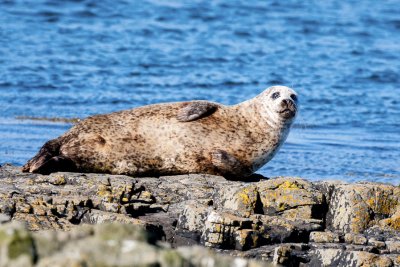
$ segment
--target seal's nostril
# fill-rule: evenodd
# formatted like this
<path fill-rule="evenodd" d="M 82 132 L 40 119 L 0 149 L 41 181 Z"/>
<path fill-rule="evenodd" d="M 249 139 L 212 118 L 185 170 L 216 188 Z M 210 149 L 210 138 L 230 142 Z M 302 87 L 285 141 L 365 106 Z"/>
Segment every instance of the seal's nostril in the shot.
<path fill-rule="evenodd" d="M 295 103 L 290 99 L 284 99 L 283 98 L 282 103 L 288 105 L 292 105 Z"/>

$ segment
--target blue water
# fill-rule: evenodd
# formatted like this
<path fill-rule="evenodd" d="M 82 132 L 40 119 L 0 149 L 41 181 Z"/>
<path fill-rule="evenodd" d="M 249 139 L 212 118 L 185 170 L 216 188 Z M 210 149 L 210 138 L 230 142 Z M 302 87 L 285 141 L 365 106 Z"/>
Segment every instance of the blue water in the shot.
<path fill-rule="evenodd" d="M 259 172 L 267 176 L 286 175 L 298 176 L 315 180 L 332 178 L 350 181 L 366 180 L 400 184 L 400 1 L 341 1 L 337 0 L 317 1 L 292 0 L 288 1 L 257 1 L 235 0 L 202 1 L 144 0 L 119 1 L 103 0 L 45 1 L 45 0 L 0 1 L 0 164 L 7 162 L 20 165 L 33 156 L 44 142 L 61 134 L 69 128 L 70 124 L 15 119 L 20 116 L 82 118 L 92 114 L 105 113 L 152 103 L 204 99 L 229 104 L 237 103 L 254 96 L 270 85 L 282 84 L 293 87 L 299 94 L 301 111 L 286 143 L 276 157 Z"/>

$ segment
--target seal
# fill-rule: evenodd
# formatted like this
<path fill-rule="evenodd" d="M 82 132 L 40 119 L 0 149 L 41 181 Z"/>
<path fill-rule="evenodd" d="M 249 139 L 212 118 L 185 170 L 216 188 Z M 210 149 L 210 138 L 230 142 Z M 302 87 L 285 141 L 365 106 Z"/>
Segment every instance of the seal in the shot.
<path fill-rule="evenodd" d="M 81 121 L 61 136 L 45 143 L 38 153 L 23 166 L 23 171 L 27 172 L 47 174 L 58 171 L 94 172 L 138 176 L 154 176 L 196 173 L 204 173 L 218 175 L 233 179 L 241 179 L 249 176 L 273 158 L 286 139 L 297 112 L 297 95 L 295 91 L 285 86 L 273 86 L 251 99 L 233 106 L 229 106 L 207 101 L 192 101 L 149 105 L 108 114 L 91 116 Z"/>

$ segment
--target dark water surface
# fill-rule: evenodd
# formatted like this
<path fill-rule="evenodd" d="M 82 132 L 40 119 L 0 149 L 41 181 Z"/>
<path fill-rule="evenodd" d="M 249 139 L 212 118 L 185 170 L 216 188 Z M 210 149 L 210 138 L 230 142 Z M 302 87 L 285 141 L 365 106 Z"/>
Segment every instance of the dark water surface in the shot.
<path fill-rule="evenodd" d="M 59 135 L 69 128 L 71 124 L 15 119 L 19 116 L 82 118 L 92 114 L 105 113 L 152 103 L 201 99 L 233 104 L 254 96 L 270 85 L 282 84 L 293 87 L 300 95 L 301 111 L 288 140 L 276 157 L 260 171 L 266 176 L 291 175 L 314 179 L 336 178 L 349 181 L 364 180 L 400 183 L 400 1 L 256 1 L 236 0 L 200 1 L 143 0 L 119 1 L 43 1 L 0 1 L 0 164 L 9 162 L 20 165 L 33 156 L 44 142 Z"/>

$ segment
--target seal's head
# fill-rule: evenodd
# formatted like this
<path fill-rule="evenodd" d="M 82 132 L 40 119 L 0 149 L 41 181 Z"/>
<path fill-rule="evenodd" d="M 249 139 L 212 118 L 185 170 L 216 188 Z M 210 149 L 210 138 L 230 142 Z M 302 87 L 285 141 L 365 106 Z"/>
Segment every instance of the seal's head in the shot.
<path fill-rule="evenodd" d="M 297 114 L 297 104 L 298 102 L 297 97 L 297 93 L 292 89 L 288 87 L 284 86 L 272 86 L 263 92 L 260 96 L 263 106 L 269 117 L 272 120 L 276 123 L 291 123 L 294 119 Z"/>

